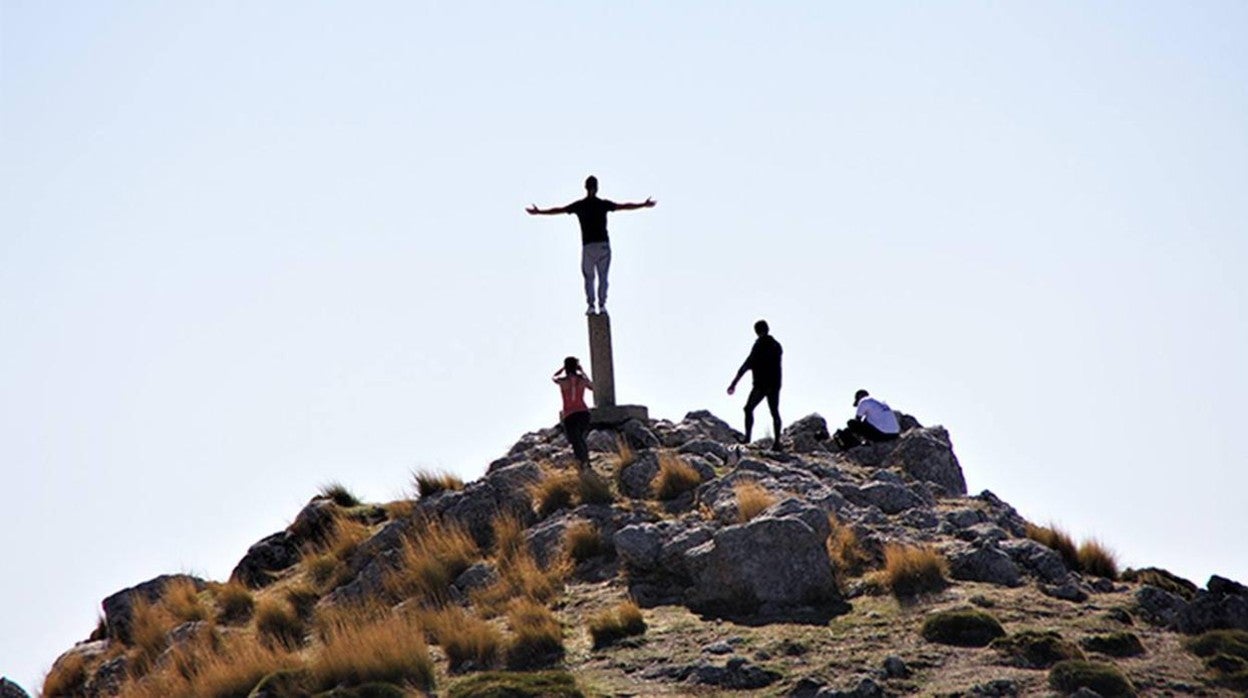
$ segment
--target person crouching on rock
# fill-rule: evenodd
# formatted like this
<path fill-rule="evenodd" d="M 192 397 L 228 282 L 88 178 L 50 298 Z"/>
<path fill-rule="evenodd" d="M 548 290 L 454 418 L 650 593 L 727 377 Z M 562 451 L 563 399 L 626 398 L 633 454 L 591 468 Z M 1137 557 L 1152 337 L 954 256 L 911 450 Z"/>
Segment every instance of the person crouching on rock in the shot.
<path fill-rule="evenodd" d="M 848 448 L 865 443 L 874 443 L 892 441 L 898 438 L 900 430 L 898 419 L 887 403 L 871 397 L 866 389 L 860 389 L 855 393 L 853 405 L 857 408 L 856 417 L 848 421 L 845 429 L 837 431 L 833 438 L 842 448 Z"/>
<path fill-rule="evenodd" d="M 560 415 L 561 425 L 581 468 L 587 468 L 589 464 L 589 455 L 586 439 L 590 423 L 590 411 L 584 400 L 585 389 L 593 390 L 592 382 L 585 375 L 577 358 L 569 356 L 564 361 L 563 367 L 557 371 L 551 379 L 560 387 L 563 405 Z"/>

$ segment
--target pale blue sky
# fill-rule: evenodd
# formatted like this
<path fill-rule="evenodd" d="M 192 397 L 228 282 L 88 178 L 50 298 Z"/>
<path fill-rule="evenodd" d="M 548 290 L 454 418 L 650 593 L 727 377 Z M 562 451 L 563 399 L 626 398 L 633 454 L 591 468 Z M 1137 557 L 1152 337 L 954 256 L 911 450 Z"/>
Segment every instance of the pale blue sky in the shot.
<path fill-rule="evenodd" d="M 33 689 L 57 653 L 89 633 L 104 595 L 163 572 L 187 570 L 223 580 L 250 543 L 283 526 L 322 483 L 338 479 L 371 500 L 400 496 L 413 466 L 445 467 L 472 478 L 525 431 L 553 424 L 559 400 L 547 378 L 565 354 L 586 354 L 575 220 L 525 216 L 524 205 L 558 206 L 579 197 L 585 175 L 598 174 L 605 198 L 659 200 L 655 210 L 613 214 L 613 314 L 619 397 L 669 419 L 705 407 L 739 425 L 741 399 L 723 393 L 763 316 L 786 349 L 785 421 L 816 411 L 835 421 L 850 417 L 852 391 L 861 386 L 951 433 L 972 490 L 991 489 L 1029 516 L 1108 543 L 1126 565 L 1161 565 L 1203 583 L 1212 572 L 1248 580 L 1244 391 L 1248 390 L 1245 263 L 1248 259 L 1248 4 L 1226 3 L 572 3 L 20 2 L 0 0 L 0 450 L 7 506 L 0 538 L 0 671 Z"/>

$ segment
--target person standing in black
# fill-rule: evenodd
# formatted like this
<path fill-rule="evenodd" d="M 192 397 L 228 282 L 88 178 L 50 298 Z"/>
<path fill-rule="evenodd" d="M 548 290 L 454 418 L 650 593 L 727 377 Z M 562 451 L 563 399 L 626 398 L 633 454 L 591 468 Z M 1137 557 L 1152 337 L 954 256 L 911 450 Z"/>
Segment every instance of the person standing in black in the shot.
<path fill-rule="evenodd" d="M 650 197 L 639 203 L 618 203 L 597 197 L 598 181 L 592 174 L 585 180 L 586 197 L 566 206 L 544 209 L 531 205 L 525 210 L 531 215 L 575 214 L 579 221 L 583 245 L 582 258 L 582 267 L 587 305 L 587 315 L 592 315 L 596 312 L 605 314 L 608 285 L 607 277 L 611 259 L 611 253 L 607 230 L 607 212 L 619 210 L 630 210 L 653 207 L 655 203 Z M 595 273 L 597 277 L 597 310 L 595 310 L 594 287 Z"/>
<path fill-rule="evenodd" d="M 741 366 L 727 390 L 729 395 L 733 395 L 738 382 L 748 370 L 752 372 L 753 386 L 744 408 L 745 416 L 745 442 L 750 443 L 754 420 L 753 411 L 765 397 L 773 420 L 774 434 L 774 450 L 780 450 L 781 420 L 778 409 L 781 380 L 781 365 L 782 347 L 769 333 L 769 326 L 765 320 L 758 320 L 754 326 L 757 338 L 748 357 Z"/>

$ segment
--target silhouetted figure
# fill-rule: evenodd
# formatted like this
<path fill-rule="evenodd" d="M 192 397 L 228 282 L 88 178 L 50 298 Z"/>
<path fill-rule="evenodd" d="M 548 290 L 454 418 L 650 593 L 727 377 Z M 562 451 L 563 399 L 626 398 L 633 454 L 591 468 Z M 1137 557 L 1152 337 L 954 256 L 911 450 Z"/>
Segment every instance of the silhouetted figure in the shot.
<path fill-rule="evenodd" d="M 843 448 L 849 448 L 866 443 L 875 443 L 895 440 L 899 437 L 900 427 L 896 415 L 886 403 L 870 396 L 868 390 L 860 389 L 855 394 L 853 404 L 857 409 L 855 418 L 848 421 L 845 429 L 837 431 L 833 438 L 836 443 Z"/>
<path fill-rule="evenodd" d="M 608 274 L 611 258 L 607 227 L 607 212 L 619 210 L 630 210 L 653 207 L 655 203 L 650 197 L 639 203 L 618 203 L 597 197 L 598 183 L 596 177 L 590 176 L 585 180 L 586 197 L 566 206 L 540 210 L 535 204 L 525 210 L 531 215 L 575 214 L 579 221 L 583 245 L 582 264 L 588 315 L 595 314 L 594 285 L 595 272 L 597 276 L 597 312 L 605 313 L 608 285 Z"/>
<path fill-rule="evenodd" d="M 578 360 L 574 357 L 566 357 L 562 368 L 555 372 L 552 379 L 559 386 L 562 399 L 562 408 L 560 414 L 561 423 L 566 436 L 581 467 L 589 467 L 589 456 L 586 438 L 590 423 L 590 411 L 584 400 L 585 389 L 593 390 L 593 384 L 582 370 Z"/>
<path fill-rule="evenodd" d="M 780 450 L 781 420 L 778 409 L 779 397 L 781 386 L 781 365 L 782 347 L 769 333 L 769 328 L 766 320 L 758 320 L 753 327 L 758 336 L 749 355 L 740 368 L 727 390 L 729 395 L 734 394 L 737 383 L 748 370 L 752 372 L 753 386 L 744 408 L 745 416 L 745 442 L 750 443 L 754 420 L 753 411 L 765 397 L 773 420 L 774 432 L 773 449 Z"/>

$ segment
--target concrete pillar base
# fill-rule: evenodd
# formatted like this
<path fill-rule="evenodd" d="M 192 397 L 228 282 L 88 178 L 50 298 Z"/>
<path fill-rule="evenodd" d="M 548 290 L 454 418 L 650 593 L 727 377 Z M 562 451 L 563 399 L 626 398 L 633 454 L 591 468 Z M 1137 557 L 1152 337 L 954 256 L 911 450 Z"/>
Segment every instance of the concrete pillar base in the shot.
<path fill-rule="evenodd" d="M 640 405 L 612 405 L 591 408 L 591 426 L 618 426 L 631 419 L 648 420 L 648 408 Z"/>

